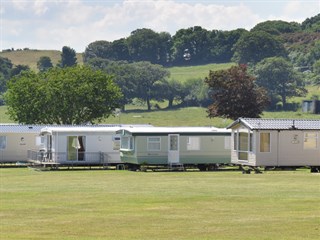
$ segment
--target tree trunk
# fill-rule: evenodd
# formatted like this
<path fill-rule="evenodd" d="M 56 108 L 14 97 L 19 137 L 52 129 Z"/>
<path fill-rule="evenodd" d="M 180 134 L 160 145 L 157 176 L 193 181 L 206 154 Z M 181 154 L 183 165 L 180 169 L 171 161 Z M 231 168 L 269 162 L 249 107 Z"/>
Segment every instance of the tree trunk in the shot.
<path fill-rule="evenodd" d="M 171 98 L 173 99 L 168 99 L 168 107 L 170 110 L 173 106 L 173 100 L 175 99 Z"/>
<path fill-rule="evenodd" d="M 146 100 L 147 104 L 147 107 L 148 111 L 151 111 L 151 105 L 149 97 L 148 96 Z"/>

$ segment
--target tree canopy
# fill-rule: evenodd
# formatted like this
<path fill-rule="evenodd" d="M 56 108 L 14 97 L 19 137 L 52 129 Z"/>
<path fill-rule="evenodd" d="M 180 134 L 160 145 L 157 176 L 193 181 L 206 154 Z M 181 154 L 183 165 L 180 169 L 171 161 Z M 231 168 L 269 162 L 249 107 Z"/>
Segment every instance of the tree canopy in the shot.
<path fill-rule="evenodd" d="M 275 105 L 277 102 L 277 97 L 280 96 L 282 102 L 282 106 L 285 107 L 287 102 L 287 98 L 295 96 L 304 96 L 307 91 L 304 87 L 304 83 L 302 78 L 297 71 L 295 71 L 291 63 L 285 59 L 280 57 L 273 57 L 271 58 L 267 58 L 258 63 L 255 68 L 255 73 L 257 76 L 257 84 L 267 89 L 272 104 Z"/>
<path fill-rule="evenodd" d="M 120 89 L 115 85 L 111 76 L 107 75 L 101 71 L 95 71 L 88 67 L 73 66 L 75 67 L 57 68 L 52 68 L 45 72 L 36 73 L 32 71 L 24 72 L 12 78 L 8 84 L 8 89 L 5 95 L 5 100 L 8 107 L 8 113 L 11 119 L 20 123 L 33 124 L 83 124 L 89 122 L 93 123 L 111 115 L 115 108 L 120 108 L 119 100 L 121 97 Z"/>
<path fill-rule="evenodd" d="M 59 63 L 59 66 L 62 67 L 69 67 L 77 65 L 76 51 L 73 49 L 67 46 L 65 46 L 62 48 L 61 59 Z"/>
<path fill-rule="evenodd" d="M 268 33 L 263 31 L 254 31 L 252 32 L 244 33 L 237 42 L 234 46 L 235 53 L 233 58 L 236 62 L 245 64 L 250 63 L 256 63 L 267 57 L 280 56 L 286 56 L 286 52 L 284 47 L 279 38 Z"/>
<path fill-rule="evenodd" d="M 262 112 L 268 103 L 268 98 L 264 89 L 255 85 L 255 78 L 247 73 L 247 69 L 246 65 L 239 65 L 237 66 L 233 66 L 227 70 L 211 71 L 210 70 L 209 75 L 205 80 L 211 91 L 211 95 L 213 102 L 208 108 L 207 112 L 209 117 L 222 117 L 234 119 L 234 120 L 240 117 L 259 117 Z"/>
<path fill-rule="evenodd" d="M 39 71 L 44 72 L 42 71 L 47 71 L 48 69 L 53 67 L 52 61 L 51 61 L 50 57 L 46 56 L 41 56 L 37 63 L 37 67 Z"/>

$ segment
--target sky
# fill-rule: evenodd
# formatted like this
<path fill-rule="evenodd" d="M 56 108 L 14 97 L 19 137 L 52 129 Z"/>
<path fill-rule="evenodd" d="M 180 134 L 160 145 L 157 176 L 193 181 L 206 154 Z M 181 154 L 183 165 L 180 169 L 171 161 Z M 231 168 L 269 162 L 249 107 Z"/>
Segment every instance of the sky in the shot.
<path fill-rule="evenodd" d="M 172 36 L 180 29 L 198 26 L 208 30 L 234 30 L 238 28 L 243 28 L 249 30 L 259 23 L 269 20 L 281 20 L 289 22 L 293 21 L 299 23 L 320 13 L 320 0 L 211 0 L 90 0 L 0 0 L 0 50 L 12 48 L 16 49 L 61 50 L 63 46 L 68 46 L 79 52 L 84 52 L 86 47 L 91 43 L 98 40 L 112 41 L 130 36 L 131 31 L 142 28 L 148 28 L 158 32 L 169 32 Z"/>

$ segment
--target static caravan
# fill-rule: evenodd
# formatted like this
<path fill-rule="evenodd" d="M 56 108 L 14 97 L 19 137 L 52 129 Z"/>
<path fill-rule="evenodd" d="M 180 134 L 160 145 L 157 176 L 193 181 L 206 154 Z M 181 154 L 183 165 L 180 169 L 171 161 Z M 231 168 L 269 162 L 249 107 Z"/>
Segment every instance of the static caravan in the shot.
<path fill-rule="evenodd" d="M 117 132 L 121 137 L 121 145 L 120 152 L 121 160 L 133 168 L 138 168 L 142 165 L 164 165 L 168 166 L 172 165 L 195 166 L 202 170 L 214 169 L 219 164 L 230 164 L 230 139 L 231 131 L 226 129 L 220 129 L 212 127 L 163 127 L 133 128 L 124 128 Z"/>
<path fill-rule="evenodd" d="M 116 165 L 121 163 L 119 154 L 120 142 L 120 136 L 115 132 L 121 128 L 118 126 L 95 126 L 84 126 L 62 127 L 48 127 L 41 129 L 40 134 L 44 139 L 44 147 L 40 153 L 42 156 L 41 162 L 55 163 L 61 165 L 79 165 L 83 166 L 88 165 L 92 166 L 95 165 Z"/>
<path fill-rule="evenodd" d="M 310 166 L 312 169 L 320 167 L 320 120 L 283 119 L 262 119 L 240 118 L 227 127 L 232 130 L 231 155 L 231 163 L 256 167 L 295 167 Z"/>
<path fill-rule="evenodd" d="M 41 139 L 39 136 L 40 129 L 44 127 L 40 125 L 31 125 L 9 124 L 0 124 L 0 163 L 6 163 L 27 162 L 27 154 L 29 149 L 39 150 L 42 146 Z"/>

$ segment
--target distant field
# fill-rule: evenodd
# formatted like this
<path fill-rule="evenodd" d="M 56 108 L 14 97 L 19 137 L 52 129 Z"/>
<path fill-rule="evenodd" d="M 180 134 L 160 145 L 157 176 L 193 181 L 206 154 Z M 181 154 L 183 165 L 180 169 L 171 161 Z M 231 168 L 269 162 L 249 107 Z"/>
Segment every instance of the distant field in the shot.
<path fill-rule="evenodd" d="M 153 110 L 149 112 L 144 109 L 130 109 L 126 112 L 121 113 L 117 116 L 112 116 L 107 119 L 103 120 L 102 123 L 115 124 L 151 124 L 155 126 L 206 126 L 225 127 L 233 121 L 229 119 L 217 118 L 211 119 L 207 117 L 206 108 L 196 107 L 189 107 L 173 110 Z M 304 113 L 300 112 L 264 112 L 262 117 L 269 118 L 291 118 L 302 119 L 300 118 L 309 119 L 320 119 L 320 116 L 315 114 Z M 0 106 L 0 123 L 8 123 L 12 122 L 6 114 L 6 106 Z"/>
<path fill-rule="evenodd" d="M 226 63 L 222 64 L 210 64 L 197 66 L 179 67 L 173 67 L 169 68 L 171 74 L 170 78 L 175 80 L 184 82 L 184 81 L 192 79 L 205 79 L 209 74 L 209 70 L 215 71 L 229 68 L 233 65 L 235 65 L 232 63 Z"/>
<path fill-rule="evenodd" d="M 61 60 L 61 51 L 53 50 L 24 50 L 22 51 L 1 52 L 0 51 L 0 56 L 3 57 L 10 59 L 13 64 L 16 65 L 29 65 L 31 69 L 36 70 L 37 70 L 37 63 L 41 56 L 46 56 L 50 57 L 52 62 L 54 66 Z M 77 53 L 77 61 L 80 65 L 83 62 L 81 53 Z"/>
<path fill-rule="evenodd" d="M 207 239 L 238 239 L 242 240 L 267 239 L 319 239 L 320 207 L 319 174 L 312 174 L 307 170 L 288 171 L 245 175 L 238 171 L 202 172 L 136 172 L 108 170 L 81 170 L 40 172 L 27 169 L 0 168 L 0 225 L 1 239 L 78 239 L 82 240 L 99 239 L 178 239 L 182 240 Z"/>

